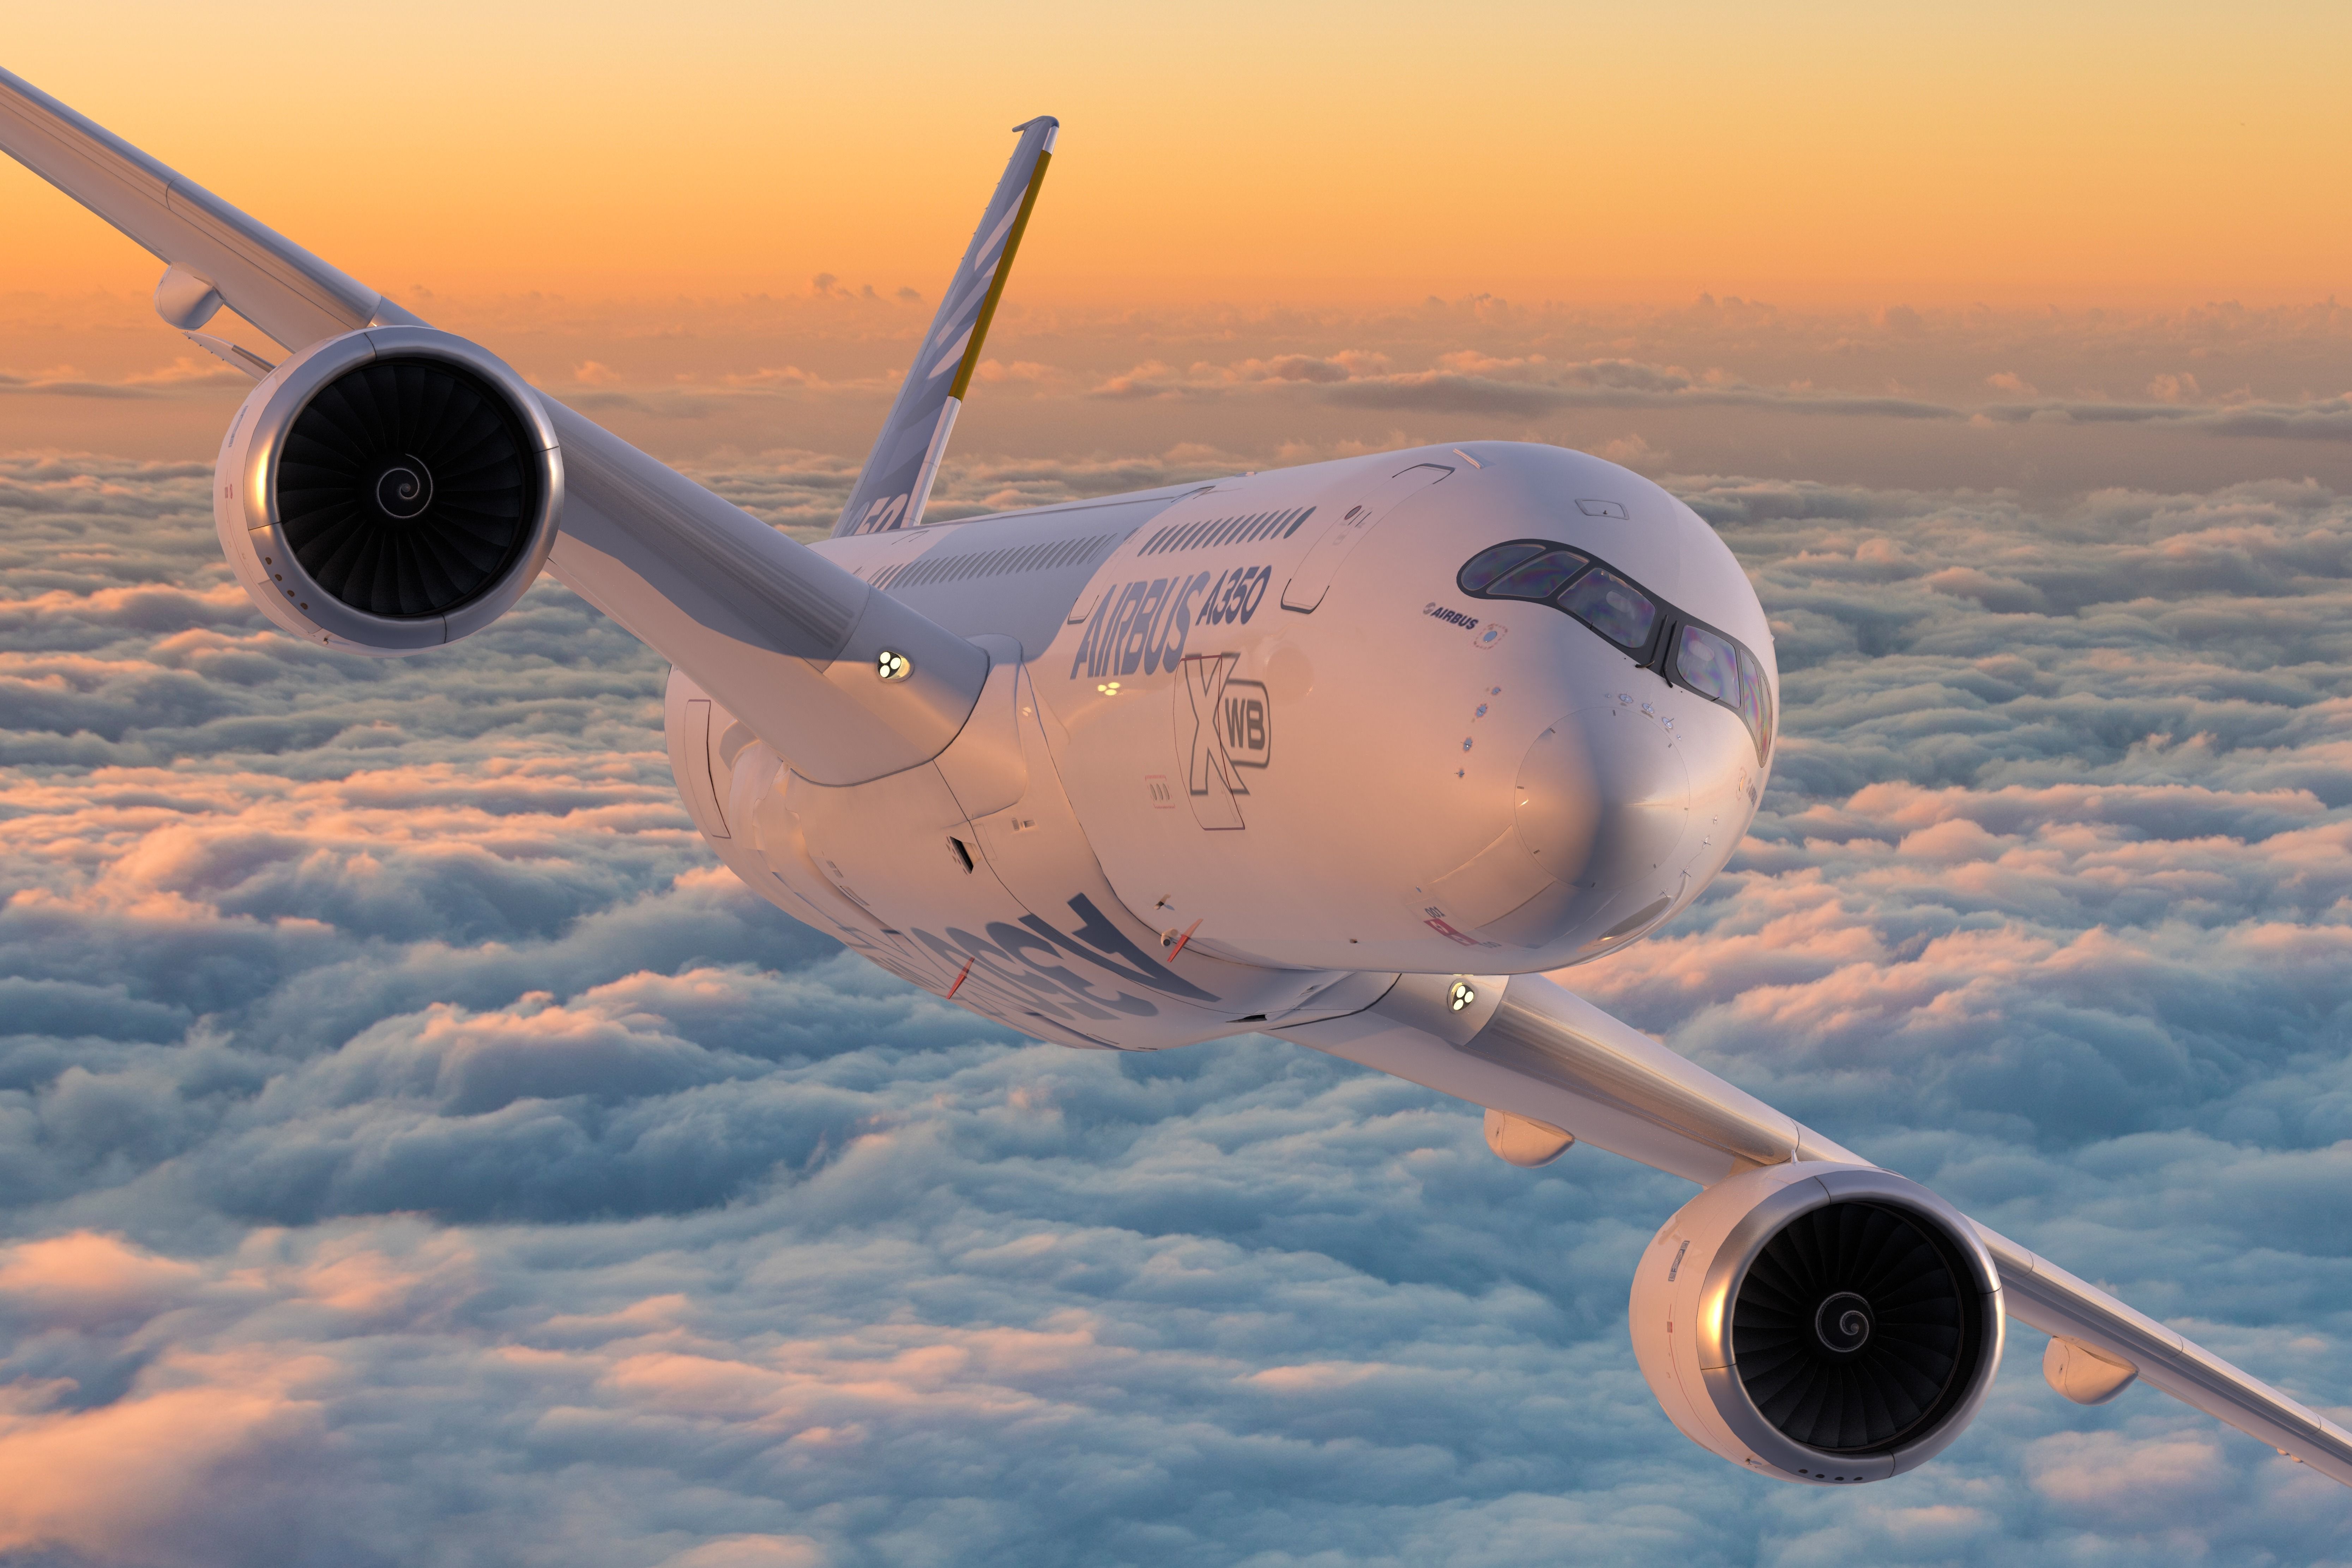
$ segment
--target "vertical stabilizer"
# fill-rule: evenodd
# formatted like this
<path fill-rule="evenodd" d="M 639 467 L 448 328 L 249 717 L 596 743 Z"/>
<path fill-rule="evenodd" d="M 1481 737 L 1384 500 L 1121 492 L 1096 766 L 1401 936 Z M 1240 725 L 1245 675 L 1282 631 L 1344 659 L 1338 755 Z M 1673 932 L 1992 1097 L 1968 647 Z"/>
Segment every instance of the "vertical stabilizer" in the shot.
<path fill-rule="evenodd" d="M 1059 121 L 1041 116 L 1015 128 L 1022 138 L 943 296 L 938 314 L 916 352 L 908 377 L 834 531 L 835 537 L 918 526 L 1055 143 Z"/>

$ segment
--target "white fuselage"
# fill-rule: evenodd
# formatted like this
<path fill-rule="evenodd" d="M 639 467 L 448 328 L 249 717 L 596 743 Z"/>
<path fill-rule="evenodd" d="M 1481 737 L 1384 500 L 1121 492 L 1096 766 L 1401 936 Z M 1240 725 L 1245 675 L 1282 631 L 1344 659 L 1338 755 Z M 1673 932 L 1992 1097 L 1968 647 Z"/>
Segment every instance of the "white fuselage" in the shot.
<path fill-rule="evenodd" d="M 936 762 L 853 786 L 814 784 L 678 675 L 667 702 L 671 755 L 697 824 L 730 867 L 764 895 L 907 978 L 1017 1028 L 1069 1043 L 1150 1049 L 1345 1010 L 1362 975 L 1556 970 L 1627 944 L 1681 908 L 1717 872 L 1752 818 L 1769 754 L 1737 706 L 1682 679 L 1661 640 L 1632 653 L 1554 604 L 1465 593 L 1464 565 L 1507 542 L 1563 546 L 1643 592 L 1663 637 L 1688 621 L 1752 652 L 1769 715 L 1778 700 L 1769 632 L 1748 581 L 1711 528 L 1651 481 L 1589 456 L 1545 447 L 1478 442 L 1349 459 L 1057 509 L 827 542 L 824 554 L 990 651 L 990 682 L 965 730 Z"/>

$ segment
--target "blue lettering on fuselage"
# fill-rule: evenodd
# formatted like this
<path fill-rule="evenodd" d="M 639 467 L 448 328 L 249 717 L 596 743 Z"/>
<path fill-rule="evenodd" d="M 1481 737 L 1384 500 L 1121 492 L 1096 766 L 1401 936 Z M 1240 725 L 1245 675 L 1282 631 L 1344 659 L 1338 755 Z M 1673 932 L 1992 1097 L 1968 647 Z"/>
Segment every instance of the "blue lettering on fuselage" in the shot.
<path fill-rule="evenodd" d="M 1154 675 L 1179 666 L 1192 626 L 1249 622 L 1257 611 L 1272 576 L 1270 565 L 1233 568 L 1213 576 L 1205 570 L 1190 577 L 1167 577 L 1129 583 L 1103 593 L 1075 654 L 1068 679 Z"/>
<path fill-rule="evenodd" d="M 984 979 L 1057 1017 L 1072 1012 L 1091 1019 L 1156 1016 L 1160 1009 L 1145 997 L 1070 969 L 1063 960 L 1073 958 L 1139 988 L 1212 1005 L 1220 998 L 1181 978 L 1127 939 L 1092 900 L 1081 893 L 1068 901 L 1080 922 L 1075 933 L 1066 933 L 1032 913 L 1016 922 L 989 921 L 984 937 L 953 926 L 941 937 L 915 927 L 911 934 L 951 970 L 971 959 L 974 979 Z"/>

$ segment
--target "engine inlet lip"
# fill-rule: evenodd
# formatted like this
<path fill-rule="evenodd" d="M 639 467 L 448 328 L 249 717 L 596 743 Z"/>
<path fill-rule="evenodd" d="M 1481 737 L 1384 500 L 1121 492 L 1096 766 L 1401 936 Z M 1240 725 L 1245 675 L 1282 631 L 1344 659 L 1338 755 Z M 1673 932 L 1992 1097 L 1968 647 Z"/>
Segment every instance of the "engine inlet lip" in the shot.
<path fill-rule="evenodd" d="M 231 428 L 221 468 L 222 528 L 238 527 L 250 542 L 247 552 L 276 558 L 286 586 L 305 589 L 300 635 L 363 653 L 394 655 L 440 646 L 478 631 L 509 610 L 537 578 L 555 542 L 565 493 L 563 456 L 551 418 L 538 395 L 502 360 L 479 345 L 426 326 L 370 326 L 322 340 L 285 361 L 260 383 Z M 537 479 L 524 533 L 501 576 L 469 597 L 430 613 L 407 616 L 379 614 L 347 605 L 318 584 L 299 561 L 277 507 L 278 466 L 292 427 L 325 386 L 375 362 L 430 361 L 481 384 L 513 420 Z M 391 476 L 389 462 L 374 475 L 366 496 L 390 521 L 409 522 L 430 512 L 432 494 L 404 504 L 395 489 L 387 507 L 373 495 L 373 485 Z M 438 476 L 421 472 L 437 495 Z"/>

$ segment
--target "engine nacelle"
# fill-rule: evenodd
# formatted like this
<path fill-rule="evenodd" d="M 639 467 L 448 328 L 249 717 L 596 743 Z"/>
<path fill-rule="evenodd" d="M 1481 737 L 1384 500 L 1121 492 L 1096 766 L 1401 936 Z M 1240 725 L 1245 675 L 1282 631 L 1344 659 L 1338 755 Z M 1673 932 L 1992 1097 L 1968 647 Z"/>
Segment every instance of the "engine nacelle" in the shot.
<path fill-rule="evenodd" d="M 1701 1193 L 1659 1231 L 1636 1268 L 1629 1318 L 1638 1363 L 1667 1415 L 1686 1436 L 1726 1459 L 1785 1480 L 1828 1485 L 1885 1479 L 1931 1458 L 1967 1427 L 1989 1391 L 2004 1342 L 2003 1303 L 1996 1265 L 1967 1220 L 1936 1194 L 1895 1173 L 1858 1165 L 1808 1163 L 1752 1169 Z"/>
<path fill-rule="evenodd" d="M 404 655 L 456 641 L 497 619 L 531 584 L 552 546 L 564 490 L 562 458 L 553 428 L 536 395 L 507 364 L 477 345 L 426 327 L 369 328 L 323 341 L 293 356 L 259 382 L 234 419 L 216 463 L 215 505 L 217 533 L 237 580 L 273 623 L 305 640 L 373 656 Z"/>

